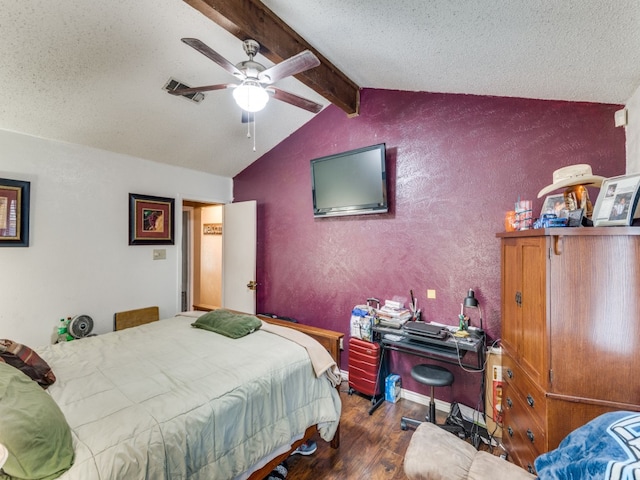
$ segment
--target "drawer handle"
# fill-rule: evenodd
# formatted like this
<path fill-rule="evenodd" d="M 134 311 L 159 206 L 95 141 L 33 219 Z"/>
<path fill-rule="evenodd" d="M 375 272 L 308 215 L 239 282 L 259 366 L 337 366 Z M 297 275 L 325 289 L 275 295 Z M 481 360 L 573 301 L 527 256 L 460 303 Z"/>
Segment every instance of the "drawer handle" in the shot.
<path fill-rule="evenodd" d="M 508 408 L 512 408 L 513 404 L 513 403 L 510 397 L 507 397 L 506 401 Z"/>
<path fill-rule="evenodd" d="M 533 432 L 529 429 L 528 428 L 526 434 L 529 439 L 531 442 L 532 444 L 534 441 L 534 436 Z"/>
<path fill-rule="evenodd" d="M 535 403 L 533 398 L 530 394 L 528 395 L 527 396 L 527 403 L 528 403 L 530 407 L 534 407 L 534 403 Z"/>
<path fill-rule="evenodd" d="M 513 429 L 509 426 L 507 430 L 508 430 L 508 433 L 511 438 L 513 435 Z"/>
<path fill-rule="evenodd" d="M 513 377 L 513 371 L 511 369 L 507 369 L 507 375 L 511 380 Z"/>

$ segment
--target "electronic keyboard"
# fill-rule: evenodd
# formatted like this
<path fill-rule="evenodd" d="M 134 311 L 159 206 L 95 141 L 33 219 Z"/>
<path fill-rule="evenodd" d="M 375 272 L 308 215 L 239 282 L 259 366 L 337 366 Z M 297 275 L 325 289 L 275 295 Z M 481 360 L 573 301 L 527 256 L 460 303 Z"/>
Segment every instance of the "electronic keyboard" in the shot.
<path fill-rule="evenodd" d="M 444 326 L 417 321 L 413 322 L 407 322 L 403 327 L 404 333 L 410 338 L 419 339 L 424 337 L 429 338 L 442 339 L 446 338 L 448 332 Z"/>

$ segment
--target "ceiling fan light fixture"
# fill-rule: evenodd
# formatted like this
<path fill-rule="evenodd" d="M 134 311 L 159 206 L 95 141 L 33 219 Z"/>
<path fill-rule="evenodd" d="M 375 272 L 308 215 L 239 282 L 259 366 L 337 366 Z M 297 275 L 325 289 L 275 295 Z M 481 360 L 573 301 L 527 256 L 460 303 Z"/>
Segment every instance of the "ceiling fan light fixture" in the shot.
<path fill-rule="evenodd" d="M 261 85 L 256 80 L 247 79 L 233 90 L 233 96 L 239 107 L 248 112 L 257 112 L 264 109 L 269 99 L 269 95 Z"/>

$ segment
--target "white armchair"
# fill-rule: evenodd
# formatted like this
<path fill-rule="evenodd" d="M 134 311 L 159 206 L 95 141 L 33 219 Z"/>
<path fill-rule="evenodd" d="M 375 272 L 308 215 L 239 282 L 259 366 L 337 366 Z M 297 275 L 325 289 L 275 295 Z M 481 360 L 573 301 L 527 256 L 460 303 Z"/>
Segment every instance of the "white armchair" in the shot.
<path fill-rule="evenodd" d="M 471 445 L 463 440 L 431 423 L 426 422 L 419 425 L 414 433 L 404 458 L 404 472 L 410 480 L 534 480 L 537 478 L 525 470 L 485 451 L 478 451 Z"/>

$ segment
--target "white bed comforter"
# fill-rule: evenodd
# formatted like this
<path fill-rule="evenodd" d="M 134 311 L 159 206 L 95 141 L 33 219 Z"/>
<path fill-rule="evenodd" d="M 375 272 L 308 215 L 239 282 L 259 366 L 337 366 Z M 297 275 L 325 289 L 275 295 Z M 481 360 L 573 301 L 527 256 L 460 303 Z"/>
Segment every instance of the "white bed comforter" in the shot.
<path fill-rule="evenodd" d="M 72 430 L 76 456 L 73 467 L 59 478 L 64 480 L 211 479 L 222 480 L 241 477 L 259 461 L 285 445 L 311 425 L 319 424 L 321 437 L 329 441 L 336 431 L 340 414 L 340 400 L 336 390 L 325 376 L 316 379 L 304 348 L 284 338 L 260 330 L 240 339 L 230 339 L 215 333 L 191 327 L 194 317 L 179 316 L 130 329 L 39 349 L 38 353 L 49 363 L 58 379 L 48 390 L 63 411 Z"/>

